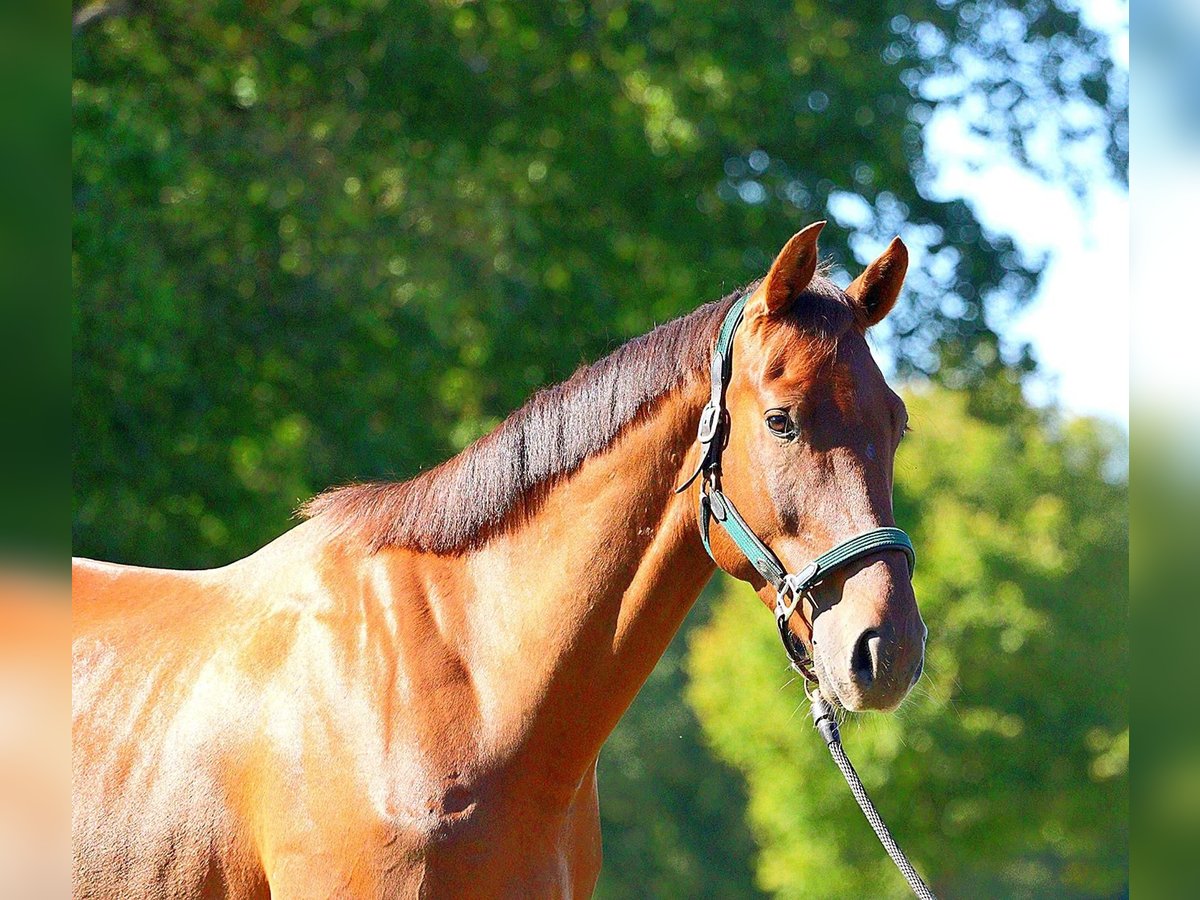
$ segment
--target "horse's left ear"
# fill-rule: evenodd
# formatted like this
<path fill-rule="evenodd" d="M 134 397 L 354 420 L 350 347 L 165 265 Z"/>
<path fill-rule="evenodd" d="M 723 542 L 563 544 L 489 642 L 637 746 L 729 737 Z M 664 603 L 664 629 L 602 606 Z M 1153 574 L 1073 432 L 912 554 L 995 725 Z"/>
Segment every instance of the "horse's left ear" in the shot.
<path fill-rule="evenodd" d="M 848 286 L 845 292 L 852 301 L 856 317 L 861 327 L 865 328 L 875 325 L 885 317 L 895 305 L 905 277 L 908 265 L 908 251 L 901 239 L 896 237 L 879 257 L 870 264 L 866 270 Z"/>
<path fill-rule="evenodd" d="M 755 293 L 747 310 L 747 317 L 780 315 L 788 309 L 795 300 L 808 286 L 814 276 L 818 260 L 817 239 L 826 222 L 821 220 L 808 226 L 793 236 L 782 249 Z"/>

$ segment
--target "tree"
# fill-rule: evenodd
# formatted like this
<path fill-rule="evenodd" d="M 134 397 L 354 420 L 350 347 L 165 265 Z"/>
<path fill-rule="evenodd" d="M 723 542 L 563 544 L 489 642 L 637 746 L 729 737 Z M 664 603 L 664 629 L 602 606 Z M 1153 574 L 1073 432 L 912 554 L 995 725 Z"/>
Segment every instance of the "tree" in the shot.
<path fill-rule="evenodd" d="M 827 229 L 826 249 L 845 267 L 901 229 L 918 252 L 909 299 L 893 318 L 900 367 L 977 382 L 1004 365 L 983 311 L 995 292 L 1024 297 L 1036 273 L 1018 260 L 1007 237 L 984 234 L 964 203 L 930 200 L 921 126 L 932 112 L 982 92 L 996 101 L 984 124 L 1019 150 L 1034 124 L 1069 120 L 1121 156 L 1122 89 L 1098 42 L 1074 14 L 1042 2 L 909 3 L 415 2 L 308 0 L 285 4 L 112 2 L 78 11 L 74 53 L 74 539 L 77 550 L 132 562 L 195 565 L 229 561 L 281 531 L 295 502 L 317 489 L 352 478 L 409 475 L 466 445 L 529 395 L 626 338 L 762 274 L 770 253 L 803 224 L 835 212 L 847 227 Z"/>
<path fill-rule="evenodd" d="M 954 896 L 1104 897 L 1127 892 L 1128 822 L 1128 733 L 1127 684 L 1128 520 L 1126 483 L 1111 471 L 1120 440 L 1092 421 L 1063 421 L 1031 414 L 1011 428 L 971 417 L 961 394 L 923 389 L 908 396 L 914 432 L 905 438 L 897 464 L 897 520 L 911 532 L 919 554 L 914 584 L 930 633 L 925 680 L 896 716 L 854 716 L 841 728 L 849 751 L 889 824 L 939 894 Z M 728 588 L 710 624 L 691 635 L 688 696 L 715 751 L 747 778 L 749 816 L 760 851 L 756 869 L 759 886 L 781 897 L 907 896 L 907 889 L 876 842 L 806 718 L 807 703 L 797 689 L 780 693 L 787 676 L 773 626 L 757 614 L 758 600 L 741 585 Z"/>

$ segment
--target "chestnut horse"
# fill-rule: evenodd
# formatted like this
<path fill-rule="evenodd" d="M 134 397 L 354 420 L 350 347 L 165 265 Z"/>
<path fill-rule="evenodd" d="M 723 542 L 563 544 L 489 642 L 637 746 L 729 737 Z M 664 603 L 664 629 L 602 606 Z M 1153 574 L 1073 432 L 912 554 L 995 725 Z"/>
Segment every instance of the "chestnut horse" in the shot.
<path fill-rule="evenodd" d="M 76 897 L 556 897 L 589 895 L 601 869 L 596 770 L 598 752 L 715 570 L 697 532 L 696 486 L 674 493 L 696 465 L 695 435 L 716 333 L 733 295 L 656 329 L 533 398 L 499 427 L 450 461 L 404 484 L 358 484 L 325 493 L 306 505 L 307 520 L 247 558 L 213 571 L 172 571 L 79 560 L 74 564 L 73 883 Z M 793 237 L 749 295 L 726 396 L 729 419 L 722 459 L 725 492 L 752 528 L 792 570 L 850 535 L 892 523 L 892 461 L 907 417 L 872 358 L 864 335 L 896 302 L 908 256 L 898 239 L 843 292 L 817 272 L 817 223 Z M 919 675 L 926 637 L 902 553 L 886 551 L 847 567 L 825 581 L 792 621 L 793 635 L 811 649 L 824 696 L 848 709 L 892 709 Z M 775 594 L 719 528 L 711 537 L 716 564 L 756 587 L 769 607 Z"/>

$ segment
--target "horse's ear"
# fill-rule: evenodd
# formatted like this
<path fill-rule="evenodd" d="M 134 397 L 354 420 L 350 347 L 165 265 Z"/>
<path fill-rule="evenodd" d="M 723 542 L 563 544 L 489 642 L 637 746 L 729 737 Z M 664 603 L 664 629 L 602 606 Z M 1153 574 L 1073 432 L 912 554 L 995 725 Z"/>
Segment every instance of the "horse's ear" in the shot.
<path fill-rule="evenodd" d="M 758 315 L 774 316 L 785 312 L 812 280 L 818 262 L 817 238 L 826 223 L 819 221 L 808 226 L 793 236 L 782 249 L 755 293 L 747 313 L 751 317 Z"/>
<path fill-rule="evenodd" d="M 852 302 L 858 322 L 863 329 L 875 325 L 885 317 L 895 305 L 905 277 L 908 265 L 908 251 L 901 239 L 896 237 L 879 257 L 871 263 L 865 271 L 848 286 L 845 292 Z"/>

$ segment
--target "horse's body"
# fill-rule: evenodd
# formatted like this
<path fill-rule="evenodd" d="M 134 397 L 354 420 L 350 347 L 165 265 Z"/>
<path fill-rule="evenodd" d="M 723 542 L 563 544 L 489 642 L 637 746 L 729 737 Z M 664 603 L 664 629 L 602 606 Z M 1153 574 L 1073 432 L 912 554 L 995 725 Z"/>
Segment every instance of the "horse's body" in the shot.
<path fill-rule="evenodd" d="M 243 561 L 204 572 L 164 571 L 77 560 L 74 572 L 74 886 L 78 897 L 587 896 L 597 879 L 601 857 L 594 763 L 603 743 L 715 569 L 696 535 L 695 494 L 671 491 L 687 472 L 698 414 L 708 390 L 704 369 L 679 348 L 713 332 L 721 309 L 713 307 L 644 351 L 675 363 L 674 372 L 648 374 L 659 383 L 622 397 L 605 394 L 621 359 L 581 374 L 541 407 L 593 409 L 599 438 L 565 420 L 548 426 L 536 399 L 516 438 L 526 466 L 506 503 L 488 493 L 484 463 L 509 456 L 506 432 L 402 489 L 353 488 L 316 507 L 317 515 Z M 885 479 L 863 478 L 856 502 L 818 505 L 797 515 L 823 519 L 790 547 L 784 529 L 760 525 L 791 557 L 890 517 L 890 454 Z M 895 559 L 857 569 L 856 582 L 896 595 Z M 760 585 L 762 580 L 718 543 L 713 546 L 721 566 Z M 738 493 L 736 449 L 731 440 L 728 490 L 757 517 L 755 497 Z M 527 442 L 541 432 L 565 450 L 547 463 Z M 485 517 L 461 514 L 474 486 L 492 508 Z M 891 706 L 905 690 L 888 683 L 888 693 L 861 705 Z M 405 517 L 425 522 L 397 535 L 386 528 Z M 854 345 L 848 365 L 863 365 L 864 344 Z M 830 589 L 842 592 L 852 572 Z"/>
<path fill-rule="evenodd" d="M 76 852 L 80 878 L 98 896 L 196 896 L 208 891 L 285 896 L 379 896 L 509 894 L 586 896 L 599 871 L 600 852 L 594 767 L 602 742 L 652 667 L 713 569 L 695 537 L 692 502 L 655 488 L 680 471 L 694 425 L 682 404 L 671 401 L 549 495 L 525 528 L 498 535 L 477 551 L 450 558 L 393 547 L 370 555 L 312 520 L 245 560 L 210 572 L 167 572 L 81 562 L 75 568 L 75 714 Z"/>

